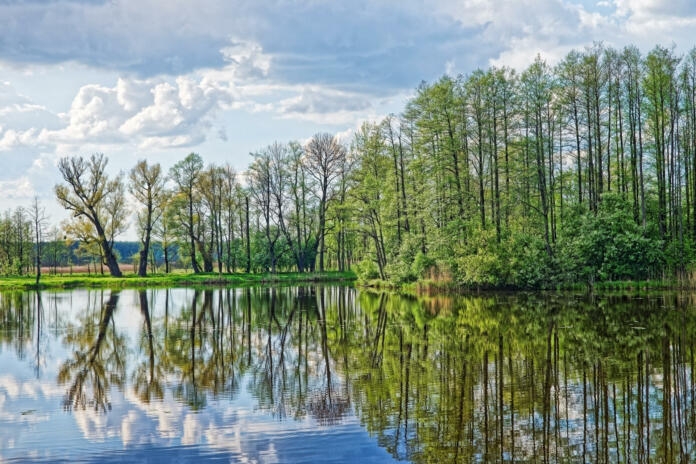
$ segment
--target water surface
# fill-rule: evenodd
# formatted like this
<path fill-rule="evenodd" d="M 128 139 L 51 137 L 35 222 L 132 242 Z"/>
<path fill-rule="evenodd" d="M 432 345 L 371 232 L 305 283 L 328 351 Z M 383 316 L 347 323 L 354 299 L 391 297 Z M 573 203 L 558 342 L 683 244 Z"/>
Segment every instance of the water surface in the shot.
<path fill-rule="evenodd" d="M 77 290 L 62 292 L 0 292 L 0 461 L 114 462 L 118 461 L 337 462 L 685 462 L 695 459 L 696 423 L 693 344 L 696 337 L 695 295 L 670 293 L 618 295 L 523 294 L 470 297 L 411 297 L 363 291 L 341 286 L 227 289 Z"/>

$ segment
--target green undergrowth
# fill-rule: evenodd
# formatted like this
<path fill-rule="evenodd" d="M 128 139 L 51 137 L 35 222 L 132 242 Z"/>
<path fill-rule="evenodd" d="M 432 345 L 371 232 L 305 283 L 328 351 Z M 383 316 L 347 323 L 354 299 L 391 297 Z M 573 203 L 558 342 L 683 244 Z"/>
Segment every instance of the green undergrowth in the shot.
<path fill-rule="evenodd" d="M 294 273 L 258 274 L 236 273 L 232 274 L 204 273 L 197 274 L 187 273 L 153 274 L 146 277 L 140 277 L 134 274 L 126 274 L 122 277 L 80 274 L 66 275 L 48 275 L 42 276 L 38 288 L 44 289 L 59 288 L 115 288 L 171 286 L 233 286 L 275 284 L 285 284 L 323 282 L 352 282 L 355 278 L 355 274 L 351 272 L 332 272 L 318 273 Z M 14 276 L 0 277 L 0 290 L 21 290 L 36 289 L 35 276 Z"/>

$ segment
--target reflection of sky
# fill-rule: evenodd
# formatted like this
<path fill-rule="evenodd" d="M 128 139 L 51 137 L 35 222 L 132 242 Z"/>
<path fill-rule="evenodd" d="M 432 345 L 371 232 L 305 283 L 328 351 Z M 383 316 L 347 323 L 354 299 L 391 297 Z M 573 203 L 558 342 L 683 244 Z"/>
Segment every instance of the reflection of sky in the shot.
<path fill-rule="evenodd" d="M 96 302 L 92 310 L 99 311 L 100 292 L 75 291 L 68 294 L 47 294 L 43 301 L 44 314 L 40 345 L 40 370 L 36 369 L 36 339 L 22 341 L 22 350 L 17 349 L 19 341 L 5 335 L 0 351 L 0 459 L 88 461 L 101 462 L 144 460 L 155 462 L 219 459 L 237 462 L 383 462 L 393 459 L 361 427 L 356 417 L 349 412 L 338 425 L 321 426 L 311 417 L 283 420 L 260 408 L 250 390 L 251 375 L 241 376 L 239 393 L 235 395 L 208 396 L 204 409 L 193 411 L 173 395 L 173 379 L 168 379 L 163 400 L 141 402 L 128 382 L 122 391 L 112 386 L 108 394 L 111 408 L 107 413 L 97 413 L 93 409 L 64 411 L 62 403 L 67 385 L 57 385 L 56 378 L 61 362 L 72 355 L 71 348 L 62 342 L 65 326 L 77 323 L 90 298 Z M 143 325 L 136 291 L 123 291 L 112 323 L 120 336 L 125 336 L 128 349 L 127 368 L 132 369 L 144 355 L 138 343 Z M 170 317 L 192 300 L 192 290 L 176 290 L 171 293 Z M 151 301 L 152 320 L 164 316 L 164 294 L 158 294 Z"/>

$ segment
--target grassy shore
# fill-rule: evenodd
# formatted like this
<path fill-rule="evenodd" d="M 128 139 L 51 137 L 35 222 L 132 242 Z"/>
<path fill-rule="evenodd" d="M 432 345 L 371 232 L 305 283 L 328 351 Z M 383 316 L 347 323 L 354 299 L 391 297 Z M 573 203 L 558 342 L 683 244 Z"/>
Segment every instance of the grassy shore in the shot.
<path fill-rule="evenodd" d="M 452 281 L 443 281 L 423 280 L 406 283 L 398 283 L 377 279 L 367 280 L 356 280 L 356 286 L 376 289 L 396 291 L 409 294 L 433 293 L 454 294 L 464 294 L 486 292 L 533 291 L 638 291 L 661 290 L 696 290 L 696 281 L 689 279 L 675 279 L 620 281 L 612 281 L 596 282 L 592 285 L 586 282 L 568 283 L 548 287 L 532 288 L 504 287 L 477 287 L 465 286 Z"/>
<path fill-rule="evenodd" d="M 126 274 L 119 278 L 109 276 L 81 274 L 65 275 L 42 275 L 38 288 L 45 289 L 78 288 L 118 288 L 180 286 L 233 286 L 275 284 L 286 284 L 320 282 L 352 282 L 355 278 L 355 274 L 351 272 L 331 272 L 319 273 L 293 273 L 259 274 L 236 273 L 232 274 L 203 273 L 199 274 L 187 273 L 153 274 L 146 277 L 140 277 L 134 274 Z M 35 276 L 14 276 L 0 277 L 0 290 L 23 290 L 36 289 Z"/>

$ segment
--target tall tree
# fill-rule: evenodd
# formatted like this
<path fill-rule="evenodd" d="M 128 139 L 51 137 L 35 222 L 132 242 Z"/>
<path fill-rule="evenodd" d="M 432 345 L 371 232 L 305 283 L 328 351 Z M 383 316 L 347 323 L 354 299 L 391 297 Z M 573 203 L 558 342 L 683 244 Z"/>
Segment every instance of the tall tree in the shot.
<path fill-rule="evenodd" d="M 150 250 L 151 237 L 153 229 L 160 219 L 163 212 L 164 176 L 159 162 L 149 166 L 146 160 L 140 160 L 129 174 L 130 181 L 129 186 L 130 192 L 140 204 L 142 208 L 137 213 L 137 223 L 140 233 L 141 246 L 138 271 L 138 276 L 147 276 L 147 263 Z"/>
<path fill-rule="evenodd" d="M 34 245 L 36 274 L 36 285 L 38 286 L 40 281 L 41 275 L 43 244 L 44 230 L 47 223 L 47 219 L 44 207 L 40 203 L 38 197 L 35 196 L 32 203 L 30 214 L 34 231 Z"/>
<path fill-rule="evenodd" d="M 196 249 L 197 235 L 196 230 L 199 221 L 198 217 L 194 214 L 197 200 L 196 186 L 203 167 L 203 162 L 201 157 L 195 153 L 190 153 L 187 157 L 174 165 L 170 170 L 170 176 L 176 185 L 177 193 L 185 199 L 186 215 L 184 216 L 185 220 L 185 228 L 187 229 L 190 248 L 189 250 L 191 263 L 194 273 L 200 273 L 201 270 L 196 258 Z"/>
<path fill-rule="evenodd" d="M 335 182 L 340 173 L 340 168 L 346 153 L 345 148 L 336 137 L 326 133 L 318 133 L 307 143 L 306 152 L 307 171 L 318 183 L 319 192 L 318 217 L 318 240 L 315 246 L 319 246 L 319 271 L 324 272 L 325 237 L 326 233 L 326 214 L 329 202 L 333 195 Z"/>

